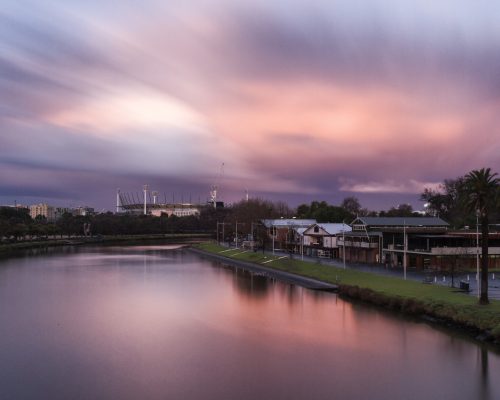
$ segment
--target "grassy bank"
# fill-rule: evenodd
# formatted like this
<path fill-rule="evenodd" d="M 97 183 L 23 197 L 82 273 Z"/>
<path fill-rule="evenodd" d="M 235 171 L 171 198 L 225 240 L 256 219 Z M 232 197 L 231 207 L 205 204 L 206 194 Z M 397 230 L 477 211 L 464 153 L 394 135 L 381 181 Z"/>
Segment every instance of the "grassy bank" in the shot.
<path fill-rule="evenodd" d="M 330 265 L 325 265 L 293 259 L 267 255 L 257 252 L 245 252 L 233 249 L 229 251 L 225 248 L 212 243 L 204 243 L 196 246 L 202 250 L 240 260 L 251 262 L 284 271 L 321 280 L 339 285 L 341 295 L 359 299 L 381 306 L 413 315 L 425 315 L 454 324 L 478 333 L 482 333 L 485 338 L 500 343 L 500 301 L 492 300 L 490 305 L 484 306 L 478 305 L 475 297 L 462 293 L 455 289 L 442 286 L 425 284 L 418 282 L 348 269 L 337 268 Z"/>

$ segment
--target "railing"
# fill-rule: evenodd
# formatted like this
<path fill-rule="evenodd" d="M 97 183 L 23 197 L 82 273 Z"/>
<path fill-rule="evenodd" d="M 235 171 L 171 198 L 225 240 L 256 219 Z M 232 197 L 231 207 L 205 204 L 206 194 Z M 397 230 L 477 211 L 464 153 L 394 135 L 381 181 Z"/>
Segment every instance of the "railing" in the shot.
<path fill-rule="evenodd" d="M 345 241 L 345 246 L 348 247 L 367 248 L 378 248 L 378 243 L 370 242 L 357 242 Z M 340 240 L 336 243 L 338 247 L 343 247 L 344 243 Z"/>
<path fill-rule="evenodd" d="M 478 250 L 477 247 L 435 247 L 431 249 L 431 253 L 437 255 L 476 255 Z M 489 247 L 488 251 L 489 255 L 500 255 L 500 247 Z M 479 246 L 479 254 L 482 254 L 482 250 Z"/>
<path fill-rule="evenodd" d="M 416 253 L 429 254 L 439 256 L 439 255 L 446 256 L 477 255 L 477 247 L 434 247 L 429 250 L 418 248 L 408 248 L 406 252 L 412 253 Z M 382 250 L 385 252 L 390 252 L 403 253 L 404 251 L 403 246 L 398 246 L 395 248 L 391 246 Z M 500 255 L 500 247 L 489 247 L 488 251 L 489 255 Z M 479 247 L 479 254 L 482 254 L 482 250 Z"/>

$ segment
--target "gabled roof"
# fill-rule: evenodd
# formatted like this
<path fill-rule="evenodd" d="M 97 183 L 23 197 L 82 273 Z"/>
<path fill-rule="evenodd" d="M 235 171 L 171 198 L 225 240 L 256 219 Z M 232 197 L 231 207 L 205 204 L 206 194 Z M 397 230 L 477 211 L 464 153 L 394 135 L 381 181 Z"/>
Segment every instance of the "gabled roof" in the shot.
<path fill-rule="evenodd" d="M 306 233 L 307 234 L 314 234 L 313 230 L 315 226 L 319 227 L 328 234 L 331 235 L 335 235 L 344 232 L 348 232 L 352 231 L 352 229 L 349 225 L 342 223 L 316 223 L 318 224 L 314 224 L 307 228 Z"/>
<path fill-rule="evenodd" d="M 298 235 L 302 236 L 307 229 L 306 227 L 300 227 L 298 228 L 294 228 L 294 229 L 297 233 Z"/>
<path fill-rule="evenodd" d="M 409 226 L 414 227 L 447 227 L 450 225 L 440 218 L 436 217 L 359 217 L 350 224 L 353 225 L 361 223 L 367 226 L 374 226 L 397 227 Z"/>
<path fill-rule="evenodd" d="M 316 223 L 316 219 L 285 219 L 279 218 L 281 219 L 266 219 L 262 220 L 262 222 L 266 228 L 270 228 L 274 226 L 277 227 L 289 227 L 293 228 L 298 227 L 307 227 L 311 225 Z"/>

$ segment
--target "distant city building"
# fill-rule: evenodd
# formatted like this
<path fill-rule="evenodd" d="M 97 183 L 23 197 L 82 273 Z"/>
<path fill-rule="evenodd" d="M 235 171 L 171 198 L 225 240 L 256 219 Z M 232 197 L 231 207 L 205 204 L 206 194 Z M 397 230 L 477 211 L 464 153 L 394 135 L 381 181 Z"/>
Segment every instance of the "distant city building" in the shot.
<path fill-rule="evenodd" d="M 0 208 L 7 208 L 12 209 L 10 208 L 23 209 L 28 209 L 29 211 L 29 207 L 25 205 L 15 203 L 17 204 L 13 205 L 0 205 Z"/>
<path fill-rule="evenodd" d="M 69 214 L 73 215 L 73 209 L 68 207 L 56 207 L 55 210 L 55 220 L 57 220 L 63 216 L 65 214 Z"/>
<path fill-rule="evenodd" d="M 122 192 L 118 189 L 116 195 L 116 213 L 125 213 L 138 215 L 139 214 L 157 216 L 165 215 L 170 216 L 174 215 L 178 217 L 195 216 L 199 216 L 202 209 L 209 207 L 224 208 L 224 203 L 220 201 L 213 203 L 202 204 L 199 198 L 198 203 L 191 203 L 191 196 L 189 196 L 189 202 L 184 202 L 183 195 L 180 202 L 175 202 L 175 196 L 172 197 L 172 202 L 168 202 L 164 194 L 162 202 L 158 191 L 153 190 L 149 190 L 149 185 L 143 185 L 143 195 L 138 196 L 134 193 L 128 193 Z"/>
<path fill-rule="evenodd" d="M 151 211 L 150 209 L 150 214 L 158 217 L 164 214 L 168 216 L 174 215 L 178 217 L 193 216 L 200 216 L 200 207 L 190 204 L 183 204 L 161 205 L 157 204 Z"/>
<path fill-rule="evenodd" d="M 38 216 L 42 216 L 46 218 L 46 220 L 52 222 L 56 220 L 56 209 L 53 207 L 49 205 L 44 203 L 39 203 L 41 204 L 31 205 L 30 208 L 30 215 L 32 219 L 34 219 Z"/>
<path fill-rule="evenodd" d="M 91 207 L 81 206 L 76 208 L 68 207 L 57 207 L 55 216 L 56 220 L 60 218 L 65 214 L 69 214 L 73 216 L 87 216 L 95 214 L 95 210 Z"/>
<path fill-rule="evenodd" d="M 91 207 L 83 206 L 82 206 L 74 209 L 73 210 L 73 215 L 80 216 L 87 216 L 95 214 L 95 209 Z"/>

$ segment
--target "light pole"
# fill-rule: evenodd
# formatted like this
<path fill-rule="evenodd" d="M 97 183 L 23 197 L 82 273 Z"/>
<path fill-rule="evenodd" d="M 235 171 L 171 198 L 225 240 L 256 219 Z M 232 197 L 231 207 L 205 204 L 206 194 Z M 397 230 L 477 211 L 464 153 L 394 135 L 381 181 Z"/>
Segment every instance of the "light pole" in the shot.
<path fill-rule="evenodd" d="M 221 222 L 217 222 L 217 242 L 220 243 L 219 238 L 219 225 L 222 225 L 222 242 L 224 245 L 224 236 L 225 238 L 224 229 L 225 225 L 230 223 Z"/>
<path fill-rule="evenodd" d="M 301 258 L 303 262 L 304 259 L 304 235 L 305 237 L 304 232 L 306 231 L 302 232 L 301 237 Z"/>
<path fill-rule="evenodd" d="M 275 238 L 276 230 L 274 224 L 272 227 L 272 253 L 274 256 L 275 252 Z"/>
<path fill-rule="evenodd" d="M 119 213 L 120 211 L 120 190 L 118 187 L 117 191 L 116 206 L 116 213 Z M 17 206 L 16 209 L 17 211 Z"/>
<path fill-rule="evenodd" d="M 403 253 L 403 258 L 404 276 L 404 280 L 406 280 L 406 273 L 407 263 L 406 259 L 407 247 L 406 225 L 405 221 L 404 219 L 403 233 L 403 237 L 404 241 L 403 246 L 404 246 Z"/>
<path fill-rule="evenodd" d="M 235 225 L 235 248 L 238 248 L 238 223 L 236 220 Z"/>
<path fill-rule="evenodd" d="M 223 243 L 225 243 L 224 240 L 225 240 L 224 227 L 225 229 L 225 224 L 223 221 L 222 226 L 222 239 Z"/>
<path fill-rule="evenodd" d="M 254 245 L 255 241 L 254 234 L 254 225 L 258 226 L 260 223 L 261 222 L 253 223 L 255 222 L 251 222 L 251 233 L 252 243 L 251 247 L 252 245 L 252 250 L 254 250 Z"/>
<path fill-rule="evenodd" d="M 343 268 L 346 269 L 346 264 L 345 245 L 345 221 L 344 219 L 342 228 L 343 242 Z"/>
<path fill-rule="evenodd" d="M 147 184 L 143 186 L 144 196 L 144 215 L 148 214 L 147 213 L 147 194 L 149 187 Z"/>
<path fill-rule="evenodd" d="M 238 223 L 236 220 L 235 225 L 235 248 L 238 248 L 238 225 L 245 225 L 245 223 Z"/>
<path fill-rule="evenodd" d="M 480 265 L 479 256 L 479 210 L 476 210 L 476 276 L 477 286 L 478 290 L 477 297 L 480 298 L 480 285 L 481 285 L 479 273 L 479 263 Z"/>

